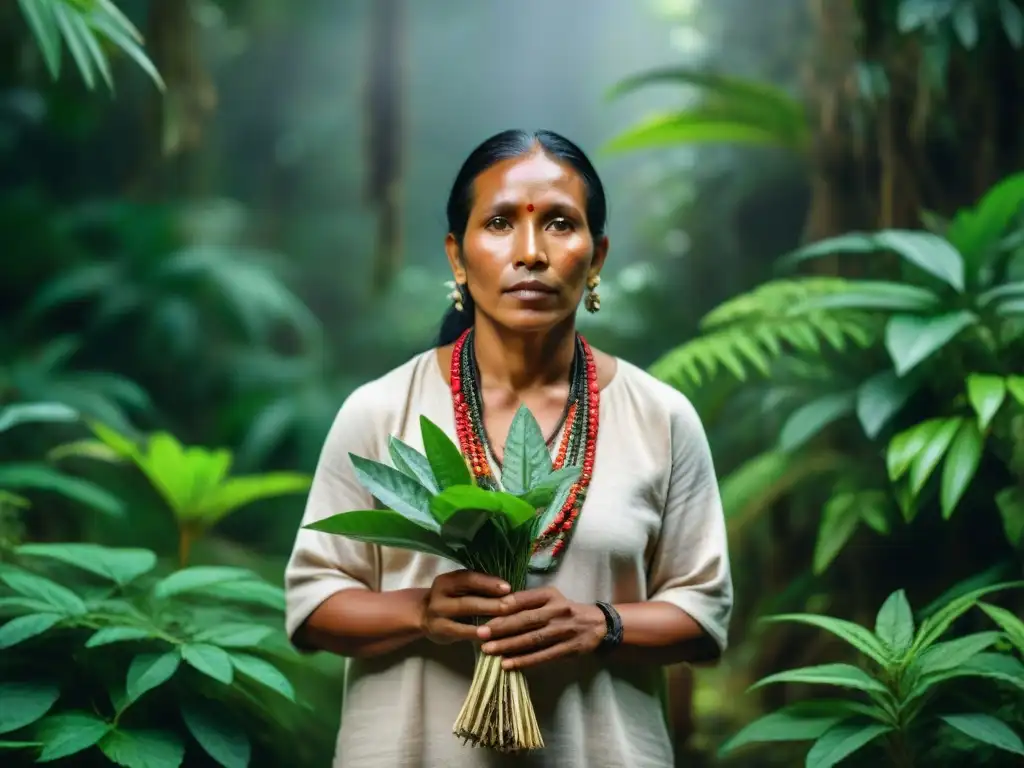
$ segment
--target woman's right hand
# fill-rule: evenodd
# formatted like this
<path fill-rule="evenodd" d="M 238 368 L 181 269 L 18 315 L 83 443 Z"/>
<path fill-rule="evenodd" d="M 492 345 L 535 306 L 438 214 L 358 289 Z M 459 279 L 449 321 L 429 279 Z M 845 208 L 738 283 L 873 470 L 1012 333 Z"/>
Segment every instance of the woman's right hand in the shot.
<path fill-rule="evenodd" d="M 477 627 L 467 621 L 475 617 L 492 617 L 501 615 L 504 607 L 501 598 L 511 593 L 510 585 L 499 578 L 467 570 L 459 570 L 436 576 L 423 604 L 421 622 L 424 635 L 434 643 L 447 644 L 459 640 L 478 640 Z"/>

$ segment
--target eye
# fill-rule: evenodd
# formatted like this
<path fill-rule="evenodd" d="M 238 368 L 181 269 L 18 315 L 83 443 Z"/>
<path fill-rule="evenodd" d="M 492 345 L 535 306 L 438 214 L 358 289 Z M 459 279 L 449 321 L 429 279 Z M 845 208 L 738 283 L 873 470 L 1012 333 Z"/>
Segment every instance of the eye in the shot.
<path fill-rule="evenodd" d="M 548 226 L 551 229 L 557 232 L 571 232 L 574 228 L 574 224 L 569 219 L 562 217 L 558 217 L 550 222 Z"/>
<path fill-rule="evenodd" d="M 512 227 L 510 223 L 504 216 L 496 216 L 487 221 L 486 228 L 496 231 L 506 231 Z"/>

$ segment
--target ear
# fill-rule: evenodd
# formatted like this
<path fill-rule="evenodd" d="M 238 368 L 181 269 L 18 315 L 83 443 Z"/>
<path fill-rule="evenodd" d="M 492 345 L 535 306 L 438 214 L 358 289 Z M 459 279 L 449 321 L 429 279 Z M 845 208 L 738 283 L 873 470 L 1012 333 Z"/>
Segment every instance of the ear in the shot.
<path fill-rule="evenodd" d="M 445 245 L 446 254 L 456 283 L 463 285 L 467 282 L 467 277 L 462 258 L 461 250 L 453 234 L 451 232 L 446 236 Z"/>
<path fill-rule="evenodd" d="M 588 271 L 588 278 L 596 277 L 602 270 L 608 254 L 610 244 L 608 236 L 604 234 L 596 244 L 590 268 Z"/>

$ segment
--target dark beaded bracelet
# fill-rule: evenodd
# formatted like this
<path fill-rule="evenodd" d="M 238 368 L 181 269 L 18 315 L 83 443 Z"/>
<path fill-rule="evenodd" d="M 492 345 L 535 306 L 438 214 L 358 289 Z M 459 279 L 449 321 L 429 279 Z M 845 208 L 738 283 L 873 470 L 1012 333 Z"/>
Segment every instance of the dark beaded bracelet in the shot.
<path fill-rule="evenodd" d="M 606 633 L 599 645 L 597 650 L 601 653 L 606 653 L 618 646 L 622 643 L 623 635 L 623 628 L 621 618 L 617 610 L 612 605 L 599 601 L 596 604 L 603 613 L 606 621 Z"/>

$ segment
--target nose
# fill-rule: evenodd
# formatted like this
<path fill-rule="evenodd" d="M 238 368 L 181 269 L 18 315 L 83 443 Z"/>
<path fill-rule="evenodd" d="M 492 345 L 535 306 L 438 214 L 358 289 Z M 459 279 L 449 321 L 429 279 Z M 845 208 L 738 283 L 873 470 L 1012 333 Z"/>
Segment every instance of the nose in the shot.
<path fill-rule="evenodd" d="M 536 228 L 532 222 L 528 222 L 526 227 L 522 229 L 524 235 L 517 254 L 516 267 L 522 267 L 529 271 L 533 271 L 546 267 L 548 263 L 547 256 L 545 252 L 543 238 L 538 235 Z"/>

